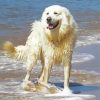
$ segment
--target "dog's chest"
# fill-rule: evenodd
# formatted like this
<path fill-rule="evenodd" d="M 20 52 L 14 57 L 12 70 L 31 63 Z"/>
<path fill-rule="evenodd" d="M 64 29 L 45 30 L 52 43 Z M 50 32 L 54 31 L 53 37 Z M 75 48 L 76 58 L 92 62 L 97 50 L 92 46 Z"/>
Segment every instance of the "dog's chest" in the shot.
<path fill-rule="evenodd" d="M 61 62 L 62 62 L 64 55 L 64 48 L 62 47 L 54 47 L 53 50 L 53 56 L 52 57 L 54 61 L 54 63 L 58 63 L 57 64 Z"/>
<path fill-rule="evenodd" d="M 60 44 L 58 43 L 54 44 L 49 44 L 45 47 L 46 51 L 45 49 L 44 54 L 47 58 L 47 59 L 52 60 L 54 64 L 58 64 L 62 62 L 65 57 L 66 56 L 68 47 L 67 44 L 63 43 Z"/>

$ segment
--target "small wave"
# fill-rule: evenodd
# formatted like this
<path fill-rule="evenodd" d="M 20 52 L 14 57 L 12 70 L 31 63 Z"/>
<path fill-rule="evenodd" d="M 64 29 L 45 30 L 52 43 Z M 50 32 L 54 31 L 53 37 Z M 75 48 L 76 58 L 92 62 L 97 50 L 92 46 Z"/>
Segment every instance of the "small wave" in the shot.
<path fill-rule="evenodd" d="M 99 43 L 100 45 L 100 34 L 98 33 L 94 33 L 93 35 L 89 36 L 80 36 L 78 41 L 77 39 L 76 47 L 88 45 L 95 44 Z"/>
<path fill-rule="evenodd" d="M 76 73 L 80 73 L 86 75 L 93 75 L 97 76 L 95 75 L 100 75 L 100 73 L 99 73 L 95 71 L 91 71 L 83 70 L 84 69 L 80 70 L 82 69 L 78 70 L 74 69 L 73 72 Z"/>
<path fill-rule="evenodd" d="M 77 54 L 73 55 L 72 63 L 80 63 L 88 61 L 94 59 L 94 56 L 90 54 L 84 53 L 79 53 L 81 54 Z"/>
<path fill-rule="evenodd" d="M 23 69 L 24 65 L 23 67 L 22 63 L 19 62 L 5 56 L 2 56 L 1 54 L 0 59 L 0 70 L 10 70 L 19 69 Z"/>

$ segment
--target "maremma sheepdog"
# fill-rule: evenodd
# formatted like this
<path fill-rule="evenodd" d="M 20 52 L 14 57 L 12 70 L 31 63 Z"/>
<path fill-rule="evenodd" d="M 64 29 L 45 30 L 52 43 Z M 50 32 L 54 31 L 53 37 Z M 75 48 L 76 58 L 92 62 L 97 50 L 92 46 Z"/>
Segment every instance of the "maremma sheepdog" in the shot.
<path fill-rule="evenodd" d="M 28 38 L 25 45 L 21 45 L 14 47 L 14 45 L 10 42 L 9 41 L 4 43 L 3 48 L 4 46 L 4 49 L 9 56 L 15 59 L 25 61 L 27 73 L 22 86 L 25 90 L 34 91 L 42 91 L 44 88 L 44 91 L 47 87 L 50 91 L 54 92 L 53 89 L 49 88 L 49 86 L 48 82 L 52 66 L 55 64 L 60 64 L 62 63 L 64 67 L 64 88 L 65 89 L 61 90 L 61 93 L 71 94 L 72 92 L 69 88 L 69 80 L 70 76 L 71 64 L 73 49 L 75 44 L 76 36 L 75 34 L 77 25 L 73 17 L 68 9 L 64 7 L 58 5 L 54 5 L 46 8 L 43 13 L 40 21 L 36 21 L 32 24 L 31 33 Z M 41 60 L 42 68 L 42 70 L 39 78 L 37 83 L 34 85 L 33 86 L 30 80 L 30 77 L 32 69 L 36 64 L 38 60 Z"/>

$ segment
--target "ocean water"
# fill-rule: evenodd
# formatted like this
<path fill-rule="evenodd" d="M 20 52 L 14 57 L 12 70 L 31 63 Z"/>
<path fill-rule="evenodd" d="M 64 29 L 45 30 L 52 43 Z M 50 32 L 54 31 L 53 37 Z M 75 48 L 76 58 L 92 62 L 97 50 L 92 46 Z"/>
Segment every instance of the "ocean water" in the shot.
<path fill-rule="evenodd" d="M 100 0 L 49 0 L 51 1 L 46 0 L 40 1 L 42 0 L 0 0 L 0 36 L 4 35 L 17 34 L 22 34 L 29 33 L 29 25 L 35 20 L 37 20 L 41 18 L 41 15 L 45 7 L 52 5 L 61 5 L 66 7 L 71 11 L 77 22 L 78 23 L 83 25 L 82 23 L 84 20 L 84 23 L 88 21 L 89 21 L 93 20 L 98 21 L 100 17 L 94 15 L 100 12 Z M 78 14 L 82 13 L 83 15 L 83 17 L 78 15 Z M 89 15 L 85 16 L 85 13 Z M 77 13 L 77 17 L 76 15 Z"/>
<path fill-rule="evenodd" d="M 7 40 L 14 42 L 16 45 L 19 44 L 25 44 L 27 37 L 30 33 L 30 28 L 31 23 L 35 20 L 39 20 L 43 11 L 47 6 L 54 5 L 61 5 L 66 7 L 70 10 L 76 21 L 78 25 L 77 40 L 73 55 L 72 65 L 73 65 L 72 69 L 74 74 L 72 77 L 71 81 L 73 81 L 75 86 L 71 85 L 72 90 L 73 90 L 80 93 L 90 93 L 95 94 L 99 99 L 100 97 L 99 95 L 100 91 L 100 0 L 49 0 L 51 1 L 45 0 L 0 0 L 0 50 L 3 42 Z M 46 100 L 44 99 L 46 98 L 42 97 L 43 95 L 36 93 L 28 93 L 22 90 L 21 86 L 20 86 L 25 75 L 26 71 L 25 72 L 25 67 L 21 62 L 17 62 L 3 55 L 2 50 L 0 53 L 0 100 L 28 100 L 28 99 L 33 100 L 37 100 L 37 98 L 40 100 Z M 51 78 L 52 81 L 61 85 L 62 85 L 63 79 L 63 69 L 64 68 L 60 67 L 59 68 L 55 66 L 53 70 L 54 73 Z M 34 68 L 33 73 L 34 77 L 33 80 L 36 80 L 41 66 L 40 64 L 36 64 L 38 65 Z M 53 99 L 56 100 L 58 99 Z"/>

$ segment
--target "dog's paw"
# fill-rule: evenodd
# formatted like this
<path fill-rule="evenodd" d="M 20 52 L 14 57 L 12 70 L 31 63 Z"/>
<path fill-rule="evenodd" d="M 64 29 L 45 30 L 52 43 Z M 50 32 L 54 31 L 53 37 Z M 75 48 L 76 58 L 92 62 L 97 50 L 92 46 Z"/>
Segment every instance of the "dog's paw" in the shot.
<path fill-rule="evenodd" d="M 34 92 L 36 91 L 35 85 L 30 81 L 24 81 L 21 86 L 22 86 L 23 89 L 27 91 Z"/>
<path fill-rule="evenodd" d="M 55 86 L 55 85 L 49 83 L 47 84 L 42 83 L 44 82 L 39 83 L 41 82 L 37 82 L 36 85 L 35 83 L 37 91 L 47 93 L 52 93 L 50 94 L 57 93 L 60 91 L 62 91 Z"/>
<path fill-rule="evenodd" d="M 48 93 L 48 88 L 42 84 L 41 84 L 37 82 L 35 84 L 34 82 L 35 89 L 36 87 L 36 92 L 47 93 Z"/>
<path fill-rule="evenodd" d="M 45 88 L 50 88 L 51 86 L 52 85 L 48 83 L 47 85 L 47 83 L 45 84 L 44 82 L 40 81 L 36 82 L 42 86 L 47 87 Z"/>
<path fill-rule="evenodd" d="M 69 88 L 68 89 L 60 90 L 59 91 L 55 93 L 50 93 L 44 95 L 47 97 L 63 97 L 72 96 L 73 93 L 72 92 Z"/>
<path fill-rule="evenodd" d="M 72 95 L 73 93 L 71 89 L 67 88 L 63 89 L 63 91 L 61 93 L 65 95 Z"/>
<path fill-rule="evenodd" d="M 52 86 L 48 89 L 50 94 L 52 94 L 60 92 L 61 90 L 55 86 Z"/>

